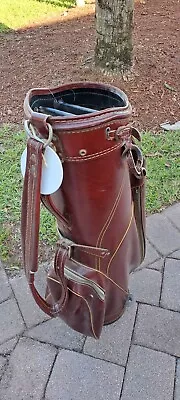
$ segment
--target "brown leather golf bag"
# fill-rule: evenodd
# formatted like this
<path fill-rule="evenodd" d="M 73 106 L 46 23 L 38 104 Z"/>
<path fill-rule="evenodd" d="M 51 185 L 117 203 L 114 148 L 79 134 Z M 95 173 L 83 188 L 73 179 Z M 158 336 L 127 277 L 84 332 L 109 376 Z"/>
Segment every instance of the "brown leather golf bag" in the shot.
<path fill-rule="evenodd" d="M 27 145 L 27 157 L 22 202 L 22 245 L 25 271 L 31 290 L 36 302 L 44 312 L 53 317 L 59 316 L 72 328 L 86 335 L 99 338 L 103 324 L 110 324 L 122 315 L 128 296 L 128 274 L 141 263 L 145 254 L 144 178 L 145 172 L 143 156 L 136 143 L 140 138 L 138 131 L 130 125 L 131 107 L 125 94 L 117 88 L 102 84 L 83 82 L 60 86 L 54 89 L 32 89 L 27 94 L 24 105 L 26 128 L 29 138 Z M 38 292 L 34 284 L 34 276 L 38 267 L 38 251 L 40 208 L 40 201 L 56 217 L 60 239 L 54 261 L 54 266 L 47 274 L 47 287 L 44 299 Z M 55 151 L 62 163 L 64 177 L 61 185 L 54 193 L 41 194 L 42 169 L 47 167 L 45 160 L 45 149 L 50 146 Z"/>

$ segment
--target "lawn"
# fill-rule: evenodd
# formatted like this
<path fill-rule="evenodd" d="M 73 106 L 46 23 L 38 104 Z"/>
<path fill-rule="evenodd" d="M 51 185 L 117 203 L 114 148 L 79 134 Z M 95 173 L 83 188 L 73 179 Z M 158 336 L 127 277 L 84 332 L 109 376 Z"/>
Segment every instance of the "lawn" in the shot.
<path fill-rule="evenodd" d="M 1 160 L 0 179 L 1 185 L 0 208 L 0 258 L 6 262 L 12 264 L 12 269 L 18 265 L 17 258 L 15 253 L 20 253 L 20 208 L 22 185 L 22 178 L 20 170 L 20 158 L 26 144 L 25 133 L 16 129 L 11 124 L 0 128 L 0 148 Z M 177 151 L 177 144 L 179 141 L 179 132 L 169 132 L 158 134 L 147 133 L 143 133 L 142 146 L 142 150 L 146 158 L 147 164 L 147 177 L 146 210 L 148 214 L 161 210 L 166 206 L 176 201 L 180 200 L 180 186 L 179 182 L 180 170 L 180 164 L 178 163 L 179 155 Z M 51 246 L 56 243 L 57 237 L 54 218 L 42 207 L 40 233 L 41 241 Z"/>
<path fill-rule="evenodd" d="M 43 23 L 48 20 L 59 16 L 59 13 L 61 13 L 66 9 L 75 5 L 75 0 L 0 0 L 0 15 L 1 19 L 0 24 L 0 32 L 5 32 L 9 30 L 15 30 L 26 27 L 31 26 L 35 23 Z"/>

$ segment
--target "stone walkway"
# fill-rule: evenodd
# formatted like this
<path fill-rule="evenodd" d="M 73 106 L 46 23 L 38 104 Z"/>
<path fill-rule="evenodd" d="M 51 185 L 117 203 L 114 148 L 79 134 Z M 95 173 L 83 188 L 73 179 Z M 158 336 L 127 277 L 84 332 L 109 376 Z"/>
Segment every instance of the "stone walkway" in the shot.
<path fill-rule="evenodd" d="M 24 275 L 8 280 L 4 270 L 0 269 L 0 399 L 5 400 L 124 400 L 180 400 L 180 203 L 168 208 L 160 214 L 153 215 L 147 218 L 147 255 L 143 265 L 131 275 L 130 288 L 133 298 L 121 319 L 109 326 L 104 327 L 99 341 L 84 336 L 71 330 L 59 319 L 50 320 L 47 316 L 40 311 L 29 293 Z M 38 286 L 42 287 L 40 278 Z"/>

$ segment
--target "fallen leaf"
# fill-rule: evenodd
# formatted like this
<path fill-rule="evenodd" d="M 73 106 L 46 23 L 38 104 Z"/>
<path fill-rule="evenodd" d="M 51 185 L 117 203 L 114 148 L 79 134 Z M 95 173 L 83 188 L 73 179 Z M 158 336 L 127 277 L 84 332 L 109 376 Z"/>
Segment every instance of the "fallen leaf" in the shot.
<path fill-rule="evenodd" d="M 168 90 L 172 91 L 176 91 L 177 90 L 165 82 L 164 85 Z"/>

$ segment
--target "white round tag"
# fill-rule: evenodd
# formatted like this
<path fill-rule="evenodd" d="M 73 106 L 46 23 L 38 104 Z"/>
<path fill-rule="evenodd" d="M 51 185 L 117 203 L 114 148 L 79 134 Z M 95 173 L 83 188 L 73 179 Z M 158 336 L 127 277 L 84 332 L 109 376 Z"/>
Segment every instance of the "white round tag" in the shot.
<path fill-rule="evenodd" d="M 58 190 L 62 182 L 63 178 L 63 170 L 61 161 L 56 153 L 51 147 L 47 146 L 43 155 L 42 166 L 41 190 L 41 194 L 42 194 L 46 195 L 51 194 Z M 23 177 L 24 177 L 26 169 L 27 151 L 27 149 L 25 149 L 22 154 L 21 159 L 21 170 Z"/>

